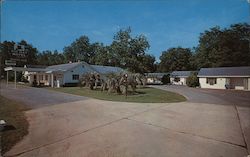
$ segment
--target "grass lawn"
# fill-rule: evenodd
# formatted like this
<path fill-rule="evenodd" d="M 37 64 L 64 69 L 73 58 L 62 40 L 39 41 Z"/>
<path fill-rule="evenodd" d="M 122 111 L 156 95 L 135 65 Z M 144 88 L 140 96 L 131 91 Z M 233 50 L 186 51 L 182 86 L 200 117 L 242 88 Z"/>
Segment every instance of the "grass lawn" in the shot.
<path fill-rule="evenodd" d="M 6 121 L 7 123 L 7 127 L 5 127 L 4 131 L 0 132 L 1 142 L 2 154 L 6 152 L 26 135 L 28 134 L 28 123 L 24 114 L 24 111 L 28 109 L 28 108 L 21 104 L 0 96 L 0 119 L 2 119 Z"/>
<path fill-rule="evenodd" d="M 158 89 L 148 87 L 144 88 L 137 88 L 136 90 L 136 94 L 130 95 L 127 96 L 127 98 L 123 95 L 119 95 L 114 93 L 108 94 L 107 91 L 93 90 L 87 89 L 89 88 L 71 87 L 65 87 L 63 88 L 49 88 L 49 89 L 61 92 L 73 94 L 83 96 L 90 97 L 103 100 L 115 101 L 126 102 L 131 102 L 150 103 L 162 103 L 179 102 L 184 101 L 187 99 L 185 97 L 176 93 L 166 91 Z"/>

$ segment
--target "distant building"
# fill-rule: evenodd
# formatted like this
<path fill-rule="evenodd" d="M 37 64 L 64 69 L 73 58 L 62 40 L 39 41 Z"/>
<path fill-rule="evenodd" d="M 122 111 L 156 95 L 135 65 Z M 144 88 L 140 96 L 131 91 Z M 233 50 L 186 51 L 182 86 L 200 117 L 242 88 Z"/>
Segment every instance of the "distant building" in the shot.
<path fill-rule="evenodd" d="M 247 67 L 230 67 L 210 68 L 201 68 L 198 74 L 199 80 L 199 81 L 201 88 L 205 88 L 222 89 L 231 89 L 246 90 L 250 90 L 250 68 L 249 66 Z"/>
<path fill-rule="evenodd" d="M 189 77 L 193 71 L 173 71 L 170 76 L 170 83 L 176 85 L 186 85 L 186 81 L 187 77 Z"/>
<path fill-rule="evenodd" d="M 31 84 L 36 81 L 38 85 L 42 85 L 54 87 L 55 86 L 61 86 L 69 84 L 74 84 L 78 83 L 81 76 L 86 73 L 96 73 L 101 74 L 116 73 L 120 73 L 124 71 L 122 68 L 109 66 L 91 65 L 85 62 L 74 62 L 76 63 L 71 63 L 55 65 L 46 67 L 39 67 L 27 66 L 23 68 L 24 67 L 9 67 L 5 68 L 5 71 L 22 71 L 24 72 L 24 76 Z"/>
<path fill-rule="evenodd" d="M 163 84 L 162 79 L 164 75 L 168 75 L 171 73 L 145 73 L 146 78 L 147 80 L 147 84 Z"/>

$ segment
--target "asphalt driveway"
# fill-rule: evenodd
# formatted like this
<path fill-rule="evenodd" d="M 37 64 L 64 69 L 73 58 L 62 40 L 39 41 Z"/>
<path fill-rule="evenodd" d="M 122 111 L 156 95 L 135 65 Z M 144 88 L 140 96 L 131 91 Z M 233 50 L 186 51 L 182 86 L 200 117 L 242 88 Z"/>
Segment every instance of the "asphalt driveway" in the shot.
<path fill-rule="evenodd" d="M 34 106 L 32 110 L 27 111 L 26 115 L 30 124 L 29 133 L 25 138 L 4 155 L 9 156 L 36 157 L 56 156 L 60 157 L 64 156 L 103 157 L 155 157 L 153 156 L 162 157 L 198 157 L 202 156 L 207 157 L 240 157 L 247 156 L 247 139 L 246 132 L 249 131 L 249 124 L 247 120 L 248 116 L 247 103 L 241 103 L 245 106 L 239 106 L 231 105 L 225 100 L 218 98 L 218 102 L 204 102 L 188 97 L 188 89 L 185 95 L 189 98 L 188 102 L 176 103 L 150 103 L 146 104 L 136 103 L 114 102 L 98 100 L 51 91 L 44 89 L 33 88 L 17 89 L 10 88 L 3 90 L 2 94 L 6 96 L 10 93 L 15 93 L 19 96 L 13 97 L 12 99 L 24 100 L 29 99 L 26 103 Z M 47 98 L 51 99 L 50 101 L 46 100 L 39 101 L 39 105 L 34 104 L 37 100 L 44 99 L 41 93 L 47 93 Z M 216 97 L 212 94 L 207 94 L 208 99 Z M 242 100 L 249 99 L 242 97 Z M 33 93 L 30 97 L 28 93 Z M 194 95 L 196 91 L 192 91 Z"/>
<path fill-rule="evenodd" d="M 187 98 L 189 102 L 202 103 L 216 104 L 225 105 L 236 105 L 248 107 L 250 108 L 250 91 L 232 90 L 221 90 L 211 89 L 191 88 L 186 86 L 168 85 L 154 85 L 156 86 L 151 86 L 153 87 L 169 91 L 171 91 L 179 93 L 187 97 Z"/>
<path fill-rule="evenodd" d="M 27 105 L 28 107 L 33 109 L 47 106 L 56 105 L 54 104 L 68 103 L 78 101 L 87 100 L 88 98 L 80 96 L 67 94 L 63 93 L 54 92 L 43 88 L 35 88 L 23 86 L 19 86 L 19 88 L 15 89 L 13 84 L 10 84 L 8 87 L 4 84 L 2 84 L 1 87 L 1 95 L 2 95 L 10 99 L 15 100 L 19 102 L 21 102 Z"/>

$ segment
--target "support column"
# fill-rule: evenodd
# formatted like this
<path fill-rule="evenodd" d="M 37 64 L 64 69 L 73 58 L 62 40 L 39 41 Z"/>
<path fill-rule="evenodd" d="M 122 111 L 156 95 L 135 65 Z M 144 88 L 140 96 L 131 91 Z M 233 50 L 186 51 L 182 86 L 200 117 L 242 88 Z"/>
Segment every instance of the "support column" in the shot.
<path fill-rule="evenodd" d="M 51 74 L 51 86 L 53 89 L 54 85 L 54 77 L 52 72 Z"/>
<path fill-rule="evenodd" d="M 17 87 L 16 78 L 16 71 L 14 71 L 15 75 L 14 78 L 15 76 L 14 80 L 15 78 L 15 89 Z"/>
<path fill-rule="evenodd" d="M 37 74 L 37 85 L 40 86 L 40 75 L 38 71 Z"/>
<path fill-rule="evenodd" d="M 7 83 L 6 81 L 7 85 L 8 87 L 8 79 L 9 81 L 8 74 L 8 70 L 7 72 L 7 81 L 6 79 Z"/>

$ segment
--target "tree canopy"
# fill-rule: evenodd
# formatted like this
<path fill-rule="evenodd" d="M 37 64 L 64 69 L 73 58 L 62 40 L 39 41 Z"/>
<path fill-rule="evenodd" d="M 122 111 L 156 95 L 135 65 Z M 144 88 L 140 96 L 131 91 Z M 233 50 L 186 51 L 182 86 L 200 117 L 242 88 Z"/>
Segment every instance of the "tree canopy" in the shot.
<path fill-rule="evenodd" d="M 96 42 L 92 44 L 87 36 L 82 36 L 74 41 L 71 45 L 64 48 L 64 54 L 67 61 L 75 61 L 80 60 L 92 64 L 108 65 L 121 67 L 127 69 L 132 72 L 137 72 L 141 73 L 146 72 L 150 72 L 154 71 L 154 67 L 155 57 L 151 55 L 146 54 L 146 51 L 150 48 L 149 43 L 144 35 L 140 35 L 133 37 L 131 34 L 132 32 L 130 28 L 128 28 L 123 30 L 123 29 L 119 30 L 114 36 L 112 44 L 106 46 L 102 43 Z"/>
<path fill-rule="evenodd" d="M 91 43 L 90 42 L 88 37 L 86 36 L 81 36 L 81 37 L 75 40 L 70 46 L 66 46 L 64 49 L 64 54 L 67 60 L 70 61 L 75 62 L 79 60 L 87 62 L 91 64 L 92 63 L 94 63 L 93 59 L 95 55 L 95 51 L 94 51 Z"/>
<path fill-rule="evenodd" d="M 206 31 L 200 35 L 199 44 L 196 50 L 195 58 L 196 62 L 198 68 L 207 67 L 240 66 L 250 66 L 250 25 L 245 23 L 243 24 L 236 24 L 232 25 L 228 28 L 222 29 L 219 27 L 214 27 Z"/>
<path fill-rule="evenodd" d="M 62 53 L 59 53 L 56 49 L 54 52 L 47 50 L 45 51 L 44 51 L 38 54 L 37 57 L 37 63 L 38 63 L 41 65 L 51 66 L 50 65 L 62 64 L 66 62 L 65 57 Z"/>
<path fill-rule="evenodd" d="M 161 56 L 160 57 L 160 61 L 161 61 L 159 66 L 160 70 L 160 71 L 165 72 L 173 71 L 178 70 L 189 70 L 191 69 L 191 65 L 190 61 L 192 56 L 192 53 L 190 49 L 188 48 L 184 48 L 178 47 L 176 48 L 171 48 L 166 51 L 163 51 Z"/>
<path fill-rule="evenodd" d="M 250 25 L 246 23 L 232 25 L 228 28 L 221 29 L 221 28 L 217 26 L 205 31 L 200 34 L 198 46 L 195 48 L 194 52 L 187 48 L 183 48 L 179 47 L 175 48 L 171 48 L 166 51 L 163 51 L 160 57 L 160 61 L 158 71 L 167 72 L 177 70 L 198 70 L 204 67 L 218 67 L 241 66 L 250 66 Z"/>
<path fill-rule="evenodd" d="M 117 66 L 127 69 L 132 72 L 140 72 L 138 73 L 149 72 L 154 71 L 154 64 L 155 60 L 154 56 L 153 56 L 146 54 L 146 52 L 149 48 L 150 47 L 149 43 L 144 35 L 140 35 L 135 37 L 132 37 L 130 28 L 127 29 L 123 30 L 121 30 L 114 36 L 114 40 L 110 46 L 111 54 L 115 55 L 113 56 L 115 57 L 110 60 L 114 59 L 117 61 L 114 61 L 118 64 Z"/>

